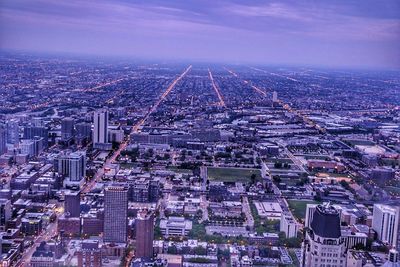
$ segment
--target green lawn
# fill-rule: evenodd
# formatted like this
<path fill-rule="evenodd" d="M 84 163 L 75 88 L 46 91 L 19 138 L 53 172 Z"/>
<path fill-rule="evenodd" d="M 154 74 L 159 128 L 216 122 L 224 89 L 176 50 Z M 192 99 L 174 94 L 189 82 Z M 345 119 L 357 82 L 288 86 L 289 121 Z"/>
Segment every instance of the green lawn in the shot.
<path fill-rule="evenodd" d="M 175 166 L 170 166 L 166 169 L 173 171 L 177 173 L 188 174 L 192 174 L 193 172 L 193 171 L 189 169 L 185 169 L 179 168 Z"/>
<path fill-rule="evenodd" d="M 256 174 L 256 180 L 261 180 L 261 172 L 259 169 L 241 168 L 223 168 L 209 167 L 207 168 L 208 174 L 208 179 L 211 180 L 226 182 L 249 182 L 251 179 L 252 174 Z"/>
<path fill-rule="evenodd" d="M 287 201 L 292 212 L 295 217 L 299 219 L 305 219 L 306 209 L 307 204 L 317 204 L 318 202 L 310 200 L 287 200 Z"/>

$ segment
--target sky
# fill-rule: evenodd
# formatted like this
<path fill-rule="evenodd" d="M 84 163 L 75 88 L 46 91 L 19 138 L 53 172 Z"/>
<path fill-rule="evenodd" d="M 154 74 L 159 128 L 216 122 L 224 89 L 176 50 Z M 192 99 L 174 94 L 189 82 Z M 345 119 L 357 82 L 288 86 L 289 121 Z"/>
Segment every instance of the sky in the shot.
<path fill-rule="evenodd" d="M 134 57 L 144 59 L 178 60 L 241 63 L 246 64 L 253 63 L 269 65 L 281 64 L 381 68 L 400 68 L 400 0 L 278 0 L 274 1 L 236 0 L 142 0 L 136 1 L 116 0 L 0 0 L 0 50 L 13 50 L 54 53 L 71 53 L 103 56 Z"/>

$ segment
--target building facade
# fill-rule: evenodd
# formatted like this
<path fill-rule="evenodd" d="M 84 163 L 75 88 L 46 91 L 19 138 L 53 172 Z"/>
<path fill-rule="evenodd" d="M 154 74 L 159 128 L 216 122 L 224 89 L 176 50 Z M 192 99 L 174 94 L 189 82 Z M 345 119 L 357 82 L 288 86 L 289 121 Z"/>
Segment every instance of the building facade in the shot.
<path fill-rule="evenodd" d="M 136 250 L 135 254 L 137 258 L 153 258 L 153 250 L 154 228 L 154 217 L 153 213 L 146 211 L 139 211 L 137 217 L 135 221 L 136 235 Z"/>
<path fill-rule="evenodd" d="M 104 242 L 121 243 L 125 243 L 127 239 L 127 220 L 128 198 L 128 189 L 123 186 L 110 186 L 105 188 L 104 225 Z"/>
<path fill-rule="evenodd" d="M 347 257 L 345 243 L 341 235 L 339 212 L 333 207 L 329 205 L 318 205 L 315 210 L 313 216 L 309 229 L 307 230 L 305 240 L 303 244 L 303 266 L 312 267 L 345 267 Z"/>
<path fill-rule="evenodd" d="M 377 234 L 379 240 L 393 247 L 397 247 L 397 238 L 399 226 L 399 207 L 380 204 L 374 204 L 373 212 L 372 227 Z"/>

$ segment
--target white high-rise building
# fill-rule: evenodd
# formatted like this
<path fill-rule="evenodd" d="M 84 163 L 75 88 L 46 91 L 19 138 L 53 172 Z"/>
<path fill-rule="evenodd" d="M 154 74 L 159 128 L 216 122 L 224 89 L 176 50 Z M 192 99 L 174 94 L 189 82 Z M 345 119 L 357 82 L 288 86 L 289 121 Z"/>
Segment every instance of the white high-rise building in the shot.
<path fill-rule="evenodd" d="M 75 152 L 73 153 L 65 154 L 60 156 L 58 159 L 58 173 L 68 178 L 69 182 L 80 182 L 86 175 L 86 156 L 84 152 Z"/>
<path fill-rule="evenodd" d="M 288 238 L 292 238 L 297 237 L 297 234 L 301 227 L 301 225 L 295 220 L 291 214 L 286 213 L 282 213 L 280 223 L 280 231 L 285 233 L 287 239 Z"/>
<path fill-rule="evenodd" d="M 374 204 L 373 213 L 372 227 L 376 232 L 378 237 L 381 241 L 390 245 L 393 247 L 397 247 L 397 238 L 399 226 L 399 206 L 391 206 L 380 204 Z"/>
<path fill-rule="evenodd" d="M 312 221 L 314 212 L 317 206 L 317 204 L 307 204 L 306 206 L 305 223 L 305 227 L 308 228 L 309 228 Z"/>
<path fill-rule="evenodd" d="M 6 123 L 7 133 L 7 143 L 10 144 L 17 145 L 19 142 L 19 125 L 17 120 L 13 119 Z"/>
<path fill-rule="evenodd" d="M 28 157 L 32 157 L 35 156 L 35 144 L 34 140 L 27 140 L 25 139 L 20 141 L 22 142 L 19 145 L 20 151 L 23 155 L 24 154 L 28 155 Z"/>
<path fill-rule="evenodd" d="M 275 91 L 273 91 L 272 101 L 275 102 L 279 101 L 278 100 L 278 93 Z"/>
<path fill-rule="evenodd" d="M 101 148 L 106 144 L 108 143 L 108 111 L 106 110 L 99 110 L 94 112 L 94 121 L 93 142 L 93 147 L 97 148 Z"/>
<path fill-rule="evenodd" d="M 127 223 L 128 195 L 128 189 L 123 186 L 109 186 L 105 188 L 105 192 L 104 199 L 105 197 L 104 208 L 104 241 L 114 243 L 125 243 L 127 239 Z"/>
<path fill-rule="evenodd" d="M 309 228 L 306 233 L 306 236 L 303 245 L 304 259 L 303 266 L 312 267 L 328 266 L 333 267 L 346 267 L 347 252 L 344 239 L 341 235 L 340 218 L 339 212 L 333 207 L 328 204 L 326 205 L 319 205 L 315 208 Z"/>

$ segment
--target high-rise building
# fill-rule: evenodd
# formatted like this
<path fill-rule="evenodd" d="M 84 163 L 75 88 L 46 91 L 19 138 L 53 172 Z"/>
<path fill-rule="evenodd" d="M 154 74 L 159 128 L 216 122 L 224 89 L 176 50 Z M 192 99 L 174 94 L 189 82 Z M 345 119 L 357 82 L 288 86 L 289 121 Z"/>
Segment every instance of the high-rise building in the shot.
<path fill-rule="evenodd" d="M 74 119 L 72 118 L 64 118 L 61 122 L 61 139 L 65 141 L 66 140 L 70 140 L 74 135 Z"/>
<path fill-rule="evenodd" d="M 137 217 L 135 221 L 136 243 L 136 249 L 135 254 L 136 258 L 147 258 L 149 259 L 153 257 L 153 250 L 154 228 L 154 214 L 146 210 L 138 211 Z"/>
<path fill-rule="evenodd" d="M 101 148 L 106 144 L 108 143 L 108 112 L 109 111 L 105 110 L 94 111 L 94 121 L 93 142 L 93 146 L 96 148 Z"/>
<path fill-rule="evenodd" d="M 48 134 L 49 136 L 48 130 L 46 127 L 40 126 L 27 126 L 25 127 L 24 128 L 23 139 L 34 139 L 34 137 L 42 137 L 43 139 L 44 146 L 47 147 L 48 145 Z"/>
<path fill-rule="evenodd" d="M 29 156 L 29 157 L 34 155 L 34 142 L 31 140 L 21 140 L 21 142 L 19 146 L 20 148 L 20 152 Z"/>
<path fill-rule="evenodd" d="M 376 232 L 378 237 L 381 241 L 390 245 L 393 247 L 397 247 L 397 238 L 399 226 L 399 206 L 391 206 L 380 204 L 374 204 L 373 212 L 372 227 Z"/>
<path fill-rule="evenodd" d="M 0 199 L 0 230 L 4 230 L 7 222 L 8 222 L 11 217 L 11 211 L 12 213 L 11 205 L 11 201 L 7 199 Z"/>
<path fill-rule="evenodd" d="M 127 219 L 128 197 L 128 189 L 123 186 L 109 186 L 105 188 L 105 192 L 104 199 L 105 197 L 104 214 L 104 241 L 114 243 L 125 243 L 127 239 Z"/>
<path fill-rule="evenodd" d="M 56 169 L 59 174 L 69 179 L 69 181 L 74 182 L 80 182 L 86 175 L 86 156 L 84 152 L 76 152 L 72 153 L 62 154 L 57 160 Z"/>
<path fill-rule="evenodd" d="M 76 130 L 75 139 L 76 137 L 76 142 L 81 145 L 91 139 L 91 135 L 92 129 L 91 130 L 91 125 L 92 124 L 83 122 L 81 123 L 77 123 L 75 126 Z"/>
<path fill-rule="evenodd" d="M 288 238 L 292 238 L 297 237 L 297 234 L 301 227 L 301 226 L 294 218 L 290 213 L 286 213 L 282 212 L 280 223 L 280 231 L 285 233 L 287 239 Z"/>
<path fill-rule="evenodd" d="M 6 122 L 7 136 L 7 143 L 15 145 L 19 143 L 19 125 L 17 120 L 10 120 Z"/>
<path fill-rule="evenodd" d="M 80 215 L 80 192 L 78 191 L 69 191 L 65 193 L 65 195 L 64 208 L 66 216 L 71 217 L 79 217 Z"/>
<path fill-rule="evenodd" d="M 5 154 L 3 153 L 7 152 L 6 139 L 6 131 L 0 124 L 0 155 Z"/>
<path fill-rule="evenodd" d="M 315 204 L 307 204 L 306 206 L 305 223 L 305 227 L 308 228 L 309 228 L 312 221 L 314 212 L 316 208 L 319 205 Z"/>
<path fill-rule="evenodd" d="M 341 235 L 340 220 L 340 216 L 338 211 L 333 207 L 328 204 L 326 205 L 319 205 L 315 208 L 309 228 L 307 231 L 303 246 L 304 251 L 303 266 L 321 266 L 342 267 L 346 267 L 346 259 L 347 257 L 345 244 Z"/>
<path fill-rule="evenodd" d="M 275 91 L 273 91 L 272 100 L 273 102 L 277 102 L 278 100 L 278 93 Z"/>

